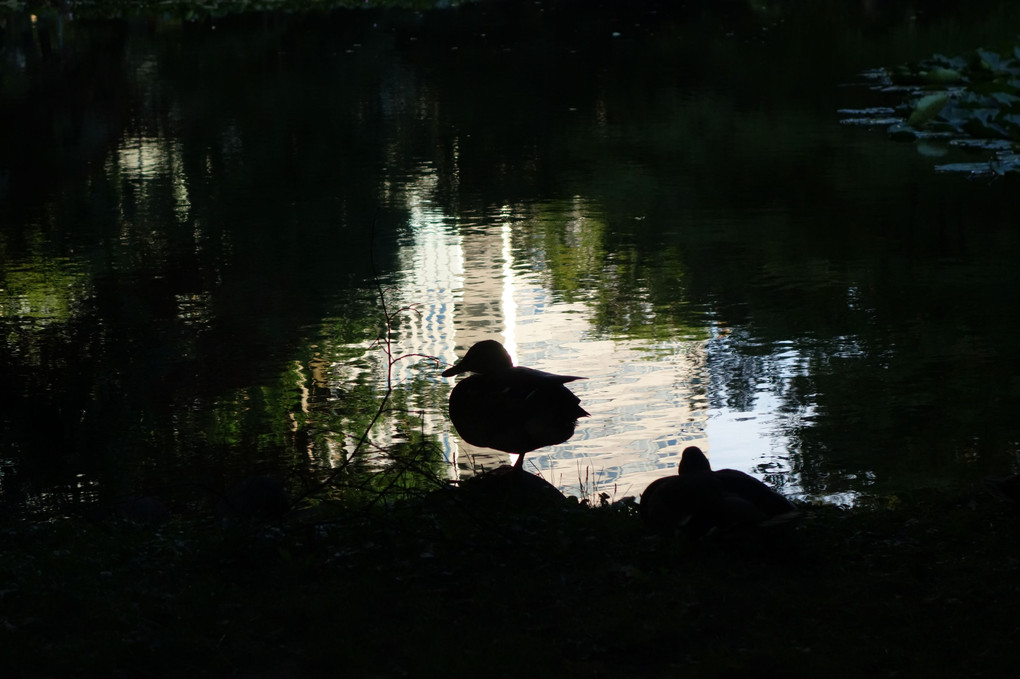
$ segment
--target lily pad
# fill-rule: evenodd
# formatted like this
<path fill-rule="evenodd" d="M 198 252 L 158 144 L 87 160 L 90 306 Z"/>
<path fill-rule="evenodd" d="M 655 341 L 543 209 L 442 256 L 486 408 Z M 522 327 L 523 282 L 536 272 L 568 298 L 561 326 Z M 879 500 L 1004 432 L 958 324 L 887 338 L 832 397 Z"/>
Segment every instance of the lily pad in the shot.
<path fill-rule="evenodd" d="M 974 178 L 994 178 L 1007 175 L 1020 176 L 1020 154 L 1008 152 L 994 154 L 989 160 L 982 162 L 944 164 L 935 166 L 935 171 L 942 173 L 952 173 L 956 172 L 965 173 Z"/>
<path fill-rule="evenodd" d="M 891 126 L 887 129 L 887 133 L 892 140 L 899 141 L 915 141 L 919 136 L 918 130 L 905 124 L 899 123 Z"/>
<path fill-rule="evenodd" d="M 1012 149 L 1012 142 L 1002 139 L 967 139 L 955 139 L 950 142 L 950 145 L 966 150 L 979 151 L 1007 151 Z"/>
<path fill-rule="evenodd" d="M 938 92 L 926 96 L 919 100 L 916 104 L 913 111 L 907 120 L 907 124 L 914 127 L 922 127 L 938 115 L 950 100 L 949 94 L 945 92 Z"/>
<path fill-rule="evenodd" d="M 838 113 L 847 117 L 841 118 L 840 123 L 846 125 L 852 125 L 872 127 L 886 127 L 903 122 L 903 118 L 896 115 L 895 109 L 888 107 L 872 107 L 861 109 L 840 109 Z"/>
<path fill-rule="evenodd" d="M 846 115 L 858 117 L 885 116 L 891 116 L 895 113 L 895 109 L 888 107 L 868 107 L 870 108 L 856 109 L 840 109 L 836 112 L 842 115 Z"/>
<path fill-rule="evenodd" d="M 885 126 L 891 140 L 928 144 L 918 150 L 930 156 L 938 156 L 936 143 L 957 143 L 967 149 L 994 155 L 985 162 L 947 164 L 938 166 L 939 172 L 964 171 L 972 175 L 988 174 L 996 176 L 1020 174 L 1020 156 L 1016 152 L 1020 136 L 1020 44 L 1001 51 L 979 49 L 968 55 L 953 57 L 937 54 L 920 62 L 866 72 L 861 76 L 873 83 L 872 89 L 890 95 L 902 96 L 904 102 L 894 109 L 840 109 L 841 123 L 865 126 Z"/>
<path fill-rule="evenodd" d="M 888 117 L 860 117 L 842 118 L 839 122 L 845 125 L 852 125 L 868 127 L 889 127 L 889 126 L 902 123 L 903 119 L 899 117 L 892 116 Z"/>
<path fill-rule="evenodd" d="M 990 176 L 995 174 L 988 162 L 974 162 L 970 163 L 953 163 L 937 165 L 934 168 L 937 173 L 966 173 L 970 175 L 981 176 L 986 175 Z"/>
<path fill-rule="evenodd" d="M 930 70 L 921 72 L 921 78 L 926 82 L 934 84 L 955 84 L 963 81 L 964 77 L 961 72 L 955 69 L 941 67 L 937 67 Z"/>

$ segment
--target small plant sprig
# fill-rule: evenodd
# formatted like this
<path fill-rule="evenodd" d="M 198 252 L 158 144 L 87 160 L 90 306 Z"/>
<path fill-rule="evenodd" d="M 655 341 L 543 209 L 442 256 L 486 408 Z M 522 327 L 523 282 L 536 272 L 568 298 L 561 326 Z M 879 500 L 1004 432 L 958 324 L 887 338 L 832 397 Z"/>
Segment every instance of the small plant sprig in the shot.
<path fill-rule="evenodd" d="M 420 353 L 409 353 L 397 354 L 394 347 L 394 326 L 399 318 L 406 314 L 421 315 L 420 304 L 414 303 L 391 309 L 388 298 L 397 288 L 382 286 L 374 258 L 375 223 L 373 219 L 370 239 L 369 256 L 374 285 L 379 300 L 383 324 L 377 336 L 369 346 L 369 351 L 380 350 L 386 359 L 385 389 L 372 416 L 362 430 L 350 454 L 346 455 L 341 463 L 307 493 L 306 497 L 321 492 L 329 487 L 338 487 L 338 481 L 349 469 L 353 462 L 363 456 L 366 451 L 371 449 L 382 453 L 388 452 L 385 447 L 374 443 L 370 437 L 372 431 L 384 415 L 394 412 L 389 404 L 394 393 L 394 368 L 399 361 L 415 358 L 432 361 L 438 368 L 446 363 L 436 356 Z M 385 499 L 407 472 L 417 472 L 426 476 L 430 475 L 424 463 L 431 445 L 426 438 L 422 421 L 418 444 L 410 457 L 404 456 L 393 456 L 398 465 L 395 475 L 381 488 L 376 490 L 373 498 L 366 505 L 371 506 Z M 443 485 L 440 480 L 436 479 L 437 487 Z"/>
<path fill-rule="evenodd" d="M 608 506 L 615 495 L 617 488 L 615 482 L 613 485 L 613 491 L 612 495 L 602 490 L 599 490 L 599 479 L 600 473 L 594 473 L 590 463 L 585 465 L 582 476 L 581 461 L 577 460 L 577 477 L 580 494 L 579 504 L 583 506 Z"/>

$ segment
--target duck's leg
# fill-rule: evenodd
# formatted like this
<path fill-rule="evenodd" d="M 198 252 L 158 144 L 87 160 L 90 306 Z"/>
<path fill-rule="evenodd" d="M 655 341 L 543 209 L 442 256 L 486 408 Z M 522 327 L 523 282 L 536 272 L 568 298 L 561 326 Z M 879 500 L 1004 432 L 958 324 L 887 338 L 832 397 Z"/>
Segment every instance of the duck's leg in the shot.
<path fill-rule="evenodd" d="M 512 467 L 516 470 L 523 470 L 523 462 L 526 455 L 522 453 L 518 455 L 517 459 Z"/>

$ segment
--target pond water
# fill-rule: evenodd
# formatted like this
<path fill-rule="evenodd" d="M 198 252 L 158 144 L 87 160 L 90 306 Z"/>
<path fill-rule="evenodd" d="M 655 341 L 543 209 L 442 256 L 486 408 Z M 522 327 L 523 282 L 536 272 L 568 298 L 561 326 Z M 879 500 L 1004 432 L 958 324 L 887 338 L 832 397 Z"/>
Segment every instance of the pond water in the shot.
<path fill-rule="evenodd" d="M 1020 453 L 1020 279 L 1016 180 L 976 181 L 932 171 L 963 153 L 944 145 L 891 143 L 881 131 L 841 125 L 838 110 L 891 104 L 858 76 L 867 69 L 1014 40 L 1020 24 L 1015 3 L 1003 1 L 917 12 L 907 3 L 809 3 L 792 8 L 719 3 L 677 9 L 669 3 L 487 3 L 425 13 L 371 10 L 180 19 L 168 14 L 114 20 L 10 13 L 3 20 L 3 144 L 0 153 L 0 499 L 8 508 L 50 507 L 152 493 L 183 509 L 253 473 L 269 473 L 305 489 L 332 473 L 382 487 L 416 485 L 419 472 L 453 480 L 508 461 L 509 456 L 463 445 L 447 420 L 445 406 L 452 383 L 438 374 L 478 339 L 500 338 L 521 365 L 589 378 L 571 385 L 589 412 L 570 441 L 529 454 L 525 465 L 573 495 L 619 499 L 674 471 L 682 447 L 698 443 L 717 466 L 743 469 L 801 499 L 840 502 L 965 483 L 1012 470 Z"/>

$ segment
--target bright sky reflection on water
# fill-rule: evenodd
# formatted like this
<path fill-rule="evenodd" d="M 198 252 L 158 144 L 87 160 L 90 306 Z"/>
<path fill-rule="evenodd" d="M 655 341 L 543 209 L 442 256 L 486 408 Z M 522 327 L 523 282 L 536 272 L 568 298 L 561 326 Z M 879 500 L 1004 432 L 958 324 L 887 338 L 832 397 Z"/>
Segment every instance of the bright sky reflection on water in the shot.
<path fill-rule="evenodd" d="M 782 479 L 784 491 L 795 496 L 800 488 L 788 465 L 787 438 L 776 425 L 777 402 L 766 385 L 747 411 L 709 405 L 709 344 L 726 330 L 712 325 L 705 328 L 704 339 L 654 340 L 597 336 L 592 330 L 591 311 L 583 302 L 558 300 L 545 282 L 546 263 L 514 247 L 515 229 L 528 229 L 528 223 L 506 210 L 475 223 L 457 223 L 424 201 L 416 201 L 409 190 L 413 237 L 401 247 L 399 259 L 402 270 L 395 275 L 397 304 L 415 304 L 418 312 L 401 324 L 395 352 L 434 355 L 451 364 L 473 343 L 492 337 L 504 342 L 516 363 L 556 373 L 587 377 L 570 385 L 592 417 L 583 419 L 569 442 L 528 453 L 524 468 L 551 481 L 568 495 L 589 496 L 605 491 L 613 499 L 638 495 L 654 479 L 674 472 L 684 446 L 695 444 L 707 449 L 716 468 L 730 467 Z M 454 478 L 511 461 L 511 456 L 461 443 L 443 411 L 425 410 L 424 432 L 438 436 Z M 394 380 L 410 379 L 411 363 L 397 364 Z M 791 351 L 789 362 L 794 366 L 797 356 Z"/>

